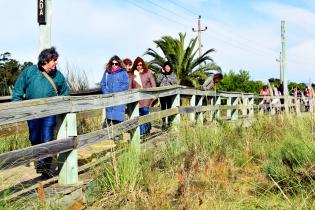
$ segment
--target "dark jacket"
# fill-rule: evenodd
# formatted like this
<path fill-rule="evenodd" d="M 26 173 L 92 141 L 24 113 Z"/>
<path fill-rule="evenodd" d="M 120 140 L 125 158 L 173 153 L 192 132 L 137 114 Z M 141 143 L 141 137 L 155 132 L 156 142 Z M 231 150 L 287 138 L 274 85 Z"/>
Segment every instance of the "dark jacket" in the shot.
<path fill-rule="evenodd" d="M 27 67 L 22 71 L 17 80 L 14 87 L 13 92 L 12 101 L 20 101 L 24 99 L 34 99 L 50 97 L 57 96 L 56 92 L 49 80 L 43 75 L 36 65 L 31 66 Z M 56 86 L 58 91 L 58 95 L 64 96 L 68 96 L 68 87 L 65 79 L 61 72 L 57 70 L 50 72 L 49 74 Z"/>
<path fill-rule="evenodd" d="M 113 74 L 111 71 L 105 71 L 103 75 L 103 77 L 100 84 L 101 85 L 102 93 L 105 94 L 121 92 L 127 90 L 129 85 L 129 80 L 128 75 L 125 69 L 122 68 Z M 120 121 L 124 121 L 125 119 L 125 111 L 126 105 L 117 105 L 119 106 L 115 106 L 106 108 L 106 118 L 108 119 Z"/>
<path fill-rule="evenodd" d="M 171 74 L 166 74 L 160 73 L 158 77 L 157 78 L 157 84 L 160 86 L 165 86 L 174 85 L 178 84 L 178 80 L 176 74 L 173 72 L 169 73 Z"/>

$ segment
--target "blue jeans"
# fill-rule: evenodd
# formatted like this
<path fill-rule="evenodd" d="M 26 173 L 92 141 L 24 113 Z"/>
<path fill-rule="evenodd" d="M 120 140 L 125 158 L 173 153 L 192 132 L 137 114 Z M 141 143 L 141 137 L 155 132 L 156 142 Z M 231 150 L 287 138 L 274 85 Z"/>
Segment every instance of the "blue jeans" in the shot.
<path fill-rule="evenodd" d="M 150 122 L 140 125 L 140 135 L 147 134 L 145 133 L 150 133 L 151 127 L 151 123 Z M 143 116 L 149 114 L 149 107 L 142 107 L 144 108 L 140 108 L 139 111 L 140 116 Z"/>
<path fill-rule="evenodd" d="M 54 128 L 56 124 L 56 116 L 51 116 L 47 117 L 31 120 L 28 121 L 29 133 L 29 139 L 32 145 L 37 145 L 43 143 L 49 142 L 49 141 L 53 140 L 54 134 Z M 38 161 L 39 165 L 35 167 L 37 167 L 38 171 L 49 170 L 52 162 L 52 157 L 48 157 Z"/>

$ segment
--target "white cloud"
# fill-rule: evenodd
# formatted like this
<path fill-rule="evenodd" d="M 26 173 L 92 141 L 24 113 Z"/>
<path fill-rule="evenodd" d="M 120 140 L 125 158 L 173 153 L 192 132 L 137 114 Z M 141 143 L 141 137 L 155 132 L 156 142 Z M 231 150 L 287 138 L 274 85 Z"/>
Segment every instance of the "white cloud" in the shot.
<path fill-rule="evenodd" d="M 315 26 L 315 16 L 314 12 L 308 10 L 303 8 L 295 7 L 292 6 L 275 3 L 262 3 L 257 5 L 256 9 L 259 11 L 263 12 L 270 15 L 275 19 L 279 21 L 281 20 L 285 20 L 288 24 L 294 25 L 296 27 L 300 28 L 300 30 L 305 30 L 305 31 L 314 33 L 313 27 L 314 28 Z"/>

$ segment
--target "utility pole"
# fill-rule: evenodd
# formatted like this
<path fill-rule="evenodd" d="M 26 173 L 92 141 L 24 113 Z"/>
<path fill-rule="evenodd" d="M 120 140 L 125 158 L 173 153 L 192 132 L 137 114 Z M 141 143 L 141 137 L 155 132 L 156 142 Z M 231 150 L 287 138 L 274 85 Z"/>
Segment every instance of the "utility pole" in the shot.
<path fill-rule="evenodd" d="M 283 77 L 282 62 L 282 54 L 280 51 L 280 54 L 279 59 L 276 59 L 277 63 L 278 61 L 280 65 L 280 84 L 284 85 L 283 84 Z"/>
<path fill-rule="evenodd" d="M 206 31 L 207 29 L 207 27 L 206 27 L 203 29 L 201 29 L 201 16 L 199 16 L 198 21 L 198 28 L 196 31 L 193 27 L 192 30 L 194 32 L 198 32 L 198 36 L 199 50 L 199 57 L 201 57 L 202 53 L 202 47 L 201 36 L 201 32 Z"/>
<path fill-rule="evenodd" d="M 39 34 L 39 51 L 42 51 L 43 49 L 51 47 L 51 28 L 52 10 L 51 12 L 52 4 L 52 0 L 38 0 L 38 14 Z"/>
<path fill-rule="evenodd" d="M 285 29 L 285 22 L 283 19 L 281 22 L 281 36 L 282 46 L 281 63 L 282 69 L 283 81 L 283 85 L 284 95 L 288 95 L 288 87 L 287 80 L 286 63 L 286 46 Z"/>

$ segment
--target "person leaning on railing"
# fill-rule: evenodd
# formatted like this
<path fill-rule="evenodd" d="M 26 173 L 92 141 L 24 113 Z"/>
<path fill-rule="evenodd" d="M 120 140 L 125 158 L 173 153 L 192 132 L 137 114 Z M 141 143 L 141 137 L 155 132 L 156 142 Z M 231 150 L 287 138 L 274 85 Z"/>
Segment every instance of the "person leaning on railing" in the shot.
<path fill-rule="evenodd" d="M 107 94 L 121 92 L 127 90 L 128 90 L 129 85 L 129 81 L 128 74 L 125 68 L 123 68 L 123 63 L 121 59 L 116 55 L 112 56 L 106 65 L 105 71 L 103 75 L 102 79 L 100 83 L 102 91 L 103 94 Z M 122 123 L 125 119 L 125 113 L 126 105 L 124 104 L 122 105 L 114 106 L 106 108 L 106 119 L 104 122 L 103 127 L 109 127 L 115 124 Z"/>
<path fill-rule="evenodd" d="M 167 86 L 174 85 L 178 84 L 178 80 L 176 75 L 173 71 L 173 69 L 171 64 L 168 60 L 167 62 L 165 62 L 162 69 L 161 68 L 161 72 L 158 76 L 156 81 L 159 87 L 160 86 Z M 161 97 L 160 100 L 161 110 L 165 110 L 171 108 L 172 102 L 172 96 L 168 96 L 164 97 Z M 167 125 L 167 118 L 162 118 L 163 124 L 162 123 L 162 128 L 165 128 Z"/>
<path fill-rule="evenodd" d="M 141 57 L 137 57 L 133 63 L 132 71 L 134 72 L 134 73 L 131 86 L 132 89 L 136 89 L 141 88 L 141 89 L 152 88 L 156 87 L 156 84 L 155 79 L 151 72 L 147 67 L 144 61 Z M 139 101 L 139 112 L 140 116 L 143 116 L 149 114 L 149 108 L 151 104 L 152 100 L 153 99 L 144 99 Z M 140 133 L 141 135 L 146 134 L 150 134 L 151 127 L 151 123 L 149 122 L 144 124 L 140 125 Z"/>
<path fill-rule="evenodd" d="M 20 74 L 16 82 L 13 90 L 12 101 L 18 101 L 51 97 L 56 96 L 68 96 L 68 87 L 65 79 L 61 72 L 56 69 L 59 55 L 54 47 L 51 48 L 45 49 L 39 54 L 38 60 L 38 64 L 27 67 Z M 49 116 L 43 118 L 28 120 L 29 134 L 29 139 L 32 145 L 35 145 L 48 142 L 53 140 L 54 128 L 56 124 L 56 116 Z M 38 161 L 35 165 L 37 173 L 41 173 L 44 178 L 48 178 L 52 176 L 51 164 L 52 162 L 52 156 Z"/>

